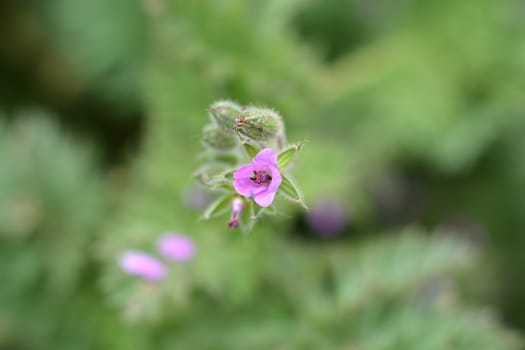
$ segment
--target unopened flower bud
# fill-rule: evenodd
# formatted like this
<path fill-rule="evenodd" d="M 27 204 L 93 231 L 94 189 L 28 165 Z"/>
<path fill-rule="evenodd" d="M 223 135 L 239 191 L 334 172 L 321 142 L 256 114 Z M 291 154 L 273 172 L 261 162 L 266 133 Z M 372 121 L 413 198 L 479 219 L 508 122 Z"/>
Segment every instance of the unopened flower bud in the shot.
<path fill-rule="evenodd" d="M 255 141 L 267 141 L 284 133 L 284 127 L 282 119 L 280 115 L 271 109 L 252 107 L 246 107 L 236 116 L 234 129 L 241 134 Z"/>
<path fill-rule="evenodd" d="M 242 199 L 238 197 L 237 197 L 233 199 L 232 204 L 232 212 L 230 220 L 227 225 L 232 228 L 236 228 L 239 227 L 240 221 L 240 216 L 244 208 L 244 203 Z"/>
<path fill-rule="evenodd" d="M 236 146 L 236 139 L 234 135 L 216 127 L 215 125 L 208 125 L 203 129 L 202 140 L 203 144 L 208 147 L 215 150 L 220 151 L 227 151 L 231 149 Z"/>
<path fill-rule="evenodd" d="M 240 113 L 241 109 L 239 105 L 234 102 L 226 100 L 222 100 L 213 103 L 209 109 L 209 113 L 212 120 L 214 120 L 219 128 L 225 131 L 231 131 L 235 125 L 236 116 Z"/>

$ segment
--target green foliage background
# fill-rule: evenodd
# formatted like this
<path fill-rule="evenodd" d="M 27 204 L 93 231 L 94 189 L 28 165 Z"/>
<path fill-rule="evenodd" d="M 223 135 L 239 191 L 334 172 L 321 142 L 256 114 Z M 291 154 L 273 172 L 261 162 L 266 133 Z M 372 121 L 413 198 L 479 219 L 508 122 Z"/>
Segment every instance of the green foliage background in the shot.
<path fill-rule="evenodd" d="M 0 3 L 0 349 L 522 349 L 525 324 L 524 237 L 525 122 L 525 5 L 520 0 L 371 0 L 176 1 L 172 0 L 60 0 L 19 2 L 14 0 Z M 279 216 L 263 218 L 250 236 L 226 228 L 227 217 L 203 222 L 191 203 L 197 194 L 191 175 L 199 163 L 201 129 L 207 121 L 206 108 L 215 100 L 224 98 L 275 108 L 285 117 L 289 140 L 306 142 L 293 171 L 311 206 L 327 196 L 341 203 L 350 223 L 339 237 L 321 237 L 305 224 L 305 213 L 286 202 L 276 202 Z M 127 248 L 155 252 L 156 239 L 165 231 L 181 232 L 195 238 L 199 253 L 190 263 L 170 265 L 169 277 L 161 283 L 146 282 L 121 272 L 116 261 Z"/>

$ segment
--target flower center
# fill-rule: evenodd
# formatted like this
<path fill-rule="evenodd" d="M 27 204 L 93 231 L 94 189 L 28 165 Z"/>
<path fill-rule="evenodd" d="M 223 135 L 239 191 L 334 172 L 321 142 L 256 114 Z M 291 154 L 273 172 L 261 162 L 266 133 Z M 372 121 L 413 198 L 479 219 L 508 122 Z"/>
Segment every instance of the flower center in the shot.
<path fill-rule="evenodd" d="M 261 185 L 267 185 L 271 182 L 272 178 L 272 177 L 267 171 L 263 170 L 254 170 L 252 176 L 249 178 L 255 183 Z"/>

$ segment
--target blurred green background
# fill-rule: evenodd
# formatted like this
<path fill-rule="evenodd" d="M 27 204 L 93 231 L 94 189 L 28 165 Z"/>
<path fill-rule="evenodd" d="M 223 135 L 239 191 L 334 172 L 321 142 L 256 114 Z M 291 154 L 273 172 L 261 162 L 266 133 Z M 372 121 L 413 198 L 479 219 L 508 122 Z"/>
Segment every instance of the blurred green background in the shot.
<path fill-rule="evenodd" d="M 373 349 L 522 349 L 525 324 L 525 63 L 525 3 L 521 0 L 219 0 L 178 1 L 174 0 L 2 0 L 0 10 L 0 349 Z M 208 118 L 206 109 L 214 100 L 223 99 L 275 108 L 285 119 L 289 140 L 306 142 L 293 171 L 311 209 L 308 214 L 282 200 L 276 203 L 278 216 L 262 218 L 250 236 L 226 227 L 227 217 L 198 222 L 199 209 L 207 197 L 191 178 L 203 150 L 198 137 Z M 199 252 L 191 262 L 170 265 L 168 278 L 156 283 L 125 274 L 118 266 L 118 257 L 129 248 L 155 253 L 156 239 L 166 231 L 180 232 L 194 238 Z"/>

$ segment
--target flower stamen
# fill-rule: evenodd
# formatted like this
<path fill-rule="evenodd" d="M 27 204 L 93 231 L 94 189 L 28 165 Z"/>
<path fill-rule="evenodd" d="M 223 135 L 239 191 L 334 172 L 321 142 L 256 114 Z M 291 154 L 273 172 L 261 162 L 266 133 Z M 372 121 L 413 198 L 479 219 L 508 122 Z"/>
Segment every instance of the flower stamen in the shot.
<path fill-rule="evenodd" d="M 263 170 L 255 170 L 254 169 L 253 174 L 250 178 L 250 180 L 257 184 L 262 185 L 267 185 L 271 182 L 272 178 L 272 177 L 267 171 Z"/>

